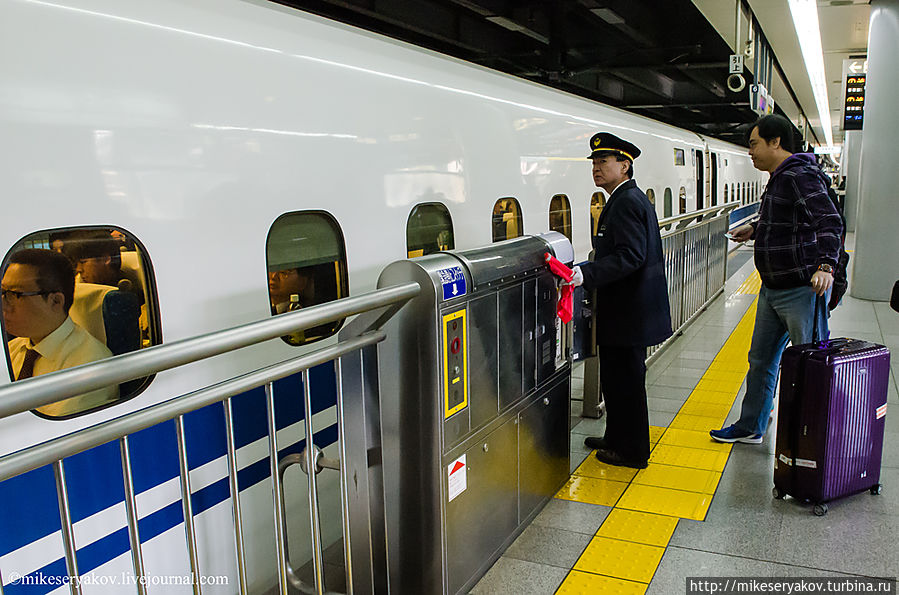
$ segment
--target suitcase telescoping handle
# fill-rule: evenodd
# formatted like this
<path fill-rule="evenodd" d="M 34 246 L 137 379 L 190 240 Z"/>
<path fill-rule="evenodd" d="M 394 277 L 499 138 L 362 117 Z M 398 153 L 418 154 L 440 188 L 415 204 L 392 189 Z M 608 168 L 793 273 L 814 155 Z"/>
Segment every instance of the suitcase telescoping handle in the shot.
<path fill-rule="evenodd" d="M 824 309 L 824 296 L 815 295 L 815 306 L 813 314 L 813 329 L 812 342 L 817 344 L 821 347 L 826 347 L 829 345 L 829 341 L 825 338 L 820 336 L 820 331 L 818 323 L 819 317 L 819 311 L 827 312 Z"/>

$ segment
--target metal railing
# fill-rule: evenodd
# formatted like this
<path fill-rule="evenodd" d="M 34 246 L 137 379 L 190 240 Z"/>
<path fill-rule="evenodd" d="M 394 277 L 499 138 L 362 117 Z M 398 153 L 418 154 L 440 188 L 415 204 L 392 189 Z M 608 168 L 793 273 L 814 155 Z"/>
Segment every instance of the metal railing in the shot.
<path fill-rule="evenodd" d="M 315 473 L 308 473 L 312 538 L 318 550 L 314 550 L 315 584 L 309 588 L 288 572 L 284 503 L 281 494 L 273 382 L 301 371 L 303 375 L 306 428 L 306 470 L 321 465 L 313 443 L 309 368 L 334 361 L 337 380 L 338 440 L 341 503 L 348 593 L 353 593 L 354 586 L 371 585 L 383 572 L 369 556 L 368 569 L 358 553 L 366 551 L 366 545 L 353 537 L 371 534 L 369 511 L 363 510 L 368 504 L 368 485 L 348 480 L 346 475 L 368 468 L 366 446 L 358 437 L 358 428 L 365 425 L 366 408 L 377 407 L 377 374 L 376 345 L 387 337 L 381 327 L 421 289 L 415 282 L 342 299 L 248 324 L 123 355 L 0 387 L 0 417 L 6 417 L 86 392 L 146 376 L 358 314 L 341 333 L 338 343 L 243 374 L 152 406 L 19 451 L 0 458 L 0 482 L 50 463 L 54 468 L 66 565 L 72 595 L 81 593 L 76 555 L 63 459 L 114 440 L 119 441 L 124 482 L 125 504 L 133 569 L 139 594 L 145 593 L 144 574 L 128 439 L 130 434 L 175 419 L 180 469 L 181 502 L 184 514 L 185 534 L 193 576 L 199 577 L 197 539 L 193 525 L 183 415 L 221 401 L 224 406 L 228 472 L 240 593 L 248 593 L 245 548 L 239 501 L 236 452 L 230 397 L 265 385 L 269 430 L 269 453 L 274 491 L 274 524 L 278 557 L 278 592 L 286 595 L 288 583 L 319 594 L 323 594 L 321 541 L 317 507 Z M 363 580 L 354 582 L 354 563 Z M 197 595 L 202 591 L 198 580 L 192 588 Z"/>
<path fill-rule="evenodd" d="M 647 365 L 651 363 L 705 308 L 723 290 L 726 279 L 727 251 L 727 239 L 723 234 L 728 231 L 730 213 L 741 204 L 736 201 L 687 214 L 664 219 L 659 222 L 662 238 L 662 249 L 664 253 L 673 336 L 661 344 L 648 349 Z"/>

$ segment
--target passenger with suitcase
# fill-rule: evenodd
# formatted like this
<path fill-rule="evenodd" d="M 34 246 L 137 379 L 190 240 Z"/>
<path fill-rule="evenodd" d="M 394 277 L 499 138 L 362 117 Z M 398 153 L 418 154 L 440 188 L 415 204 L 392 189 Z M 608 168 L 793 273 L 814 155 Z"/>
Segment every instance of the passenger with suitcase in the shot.
<path fill-rule="evenodd" d="M 833 272 L 838 260 L 841 243 L 842 223 L 840 215 L 828 195 L 829 180 L 817 165 L 813 155 L 791 153 L 793 144 L 792 124 L 780 115 L 768 115 L 758 119 L 749 134 L 749 153 L 755 167 L 771 174 L 761 203 L 758 221 L 738 228 L 733 232 L 733 241 L 755 240 L 754 252 L 755 264 L 762 281 L 749 357 L 750 364 L 740 418 L 734 425 L 710 431 L 711 437 L 718 442 L 760 444 L 767 429 L 772 408 L 781 357 L 789 340 L 795 345 L 812 342 L 816 317 L 821 337 L 827 337 L 827 307 L 815 310 L 816 300 L 827 293 L 833 284 Z"/>

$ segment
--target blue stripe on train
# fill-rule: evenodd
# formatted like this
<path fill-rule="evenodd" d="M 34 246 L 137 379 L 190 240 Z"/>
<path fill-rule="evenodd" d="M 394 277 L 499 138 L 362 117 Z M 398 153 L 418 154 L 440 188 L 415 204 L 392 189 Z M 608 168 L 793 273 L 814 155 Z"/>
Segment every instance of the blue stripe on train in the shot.
<path fill-rule="evenodd" d="M 61 529 L 52 466 L 45 466 L 0 483 L 0 506 L 5 511 L 0 517 L 0 557 Z M 94 448 L 69 458 L 64 461 L 73 522 L 81 520 L 124 500 L 124 492 L 118 441 Z M 174 421 L 168 421 L 130 435 L 129 441 L 135 492 L 142 493 L 180 475 Z M 184 416 L 189 467 L 196 468 L 225 454 L 225 440 L 223 406 L 220 402 Z M 268 432 L 264 389 L 258 388 L 232 398 L 236 446 L 240 448 L 266 436 Z M 282 429 L 303 419 L 301 374 L 276 381 L 274 388 L 277 428 Z M 336 403 L 336 382 L 333 364 L 323 364 L 310 370 L 314 414 L 327 409 Z M 176 522 L 169 512 L 162 523 L 158 512 L 140 520 L 141 538 L 143 542 L 183 521 L 178 504 Z M 238 475 L 240 490 L 246 489 L 268 476 L 268 463 L 267 459 L 241 470 Z M 324 447 L 336 441 L 336 425 L 316 433 L 316 443 Z M 213 496 L 194 494 L 195 508 L 200 504 L 203 510 L 222 501 L 218 492 Z M 280 452 L 300 452 L 303 445 L 291 445 Z M 216 489 L 227 494 L 227 481 Z"/>
<path fill-rule="evenodd" d="M 0 483 L 0 505 L 4 511 L 0 518 L 0 556 L 5 555 L 44 536 L 59 531 L 61 526 L 58 512 L 54 473 L 52 467 L 48 465 L 15 477 Z"/>
<path fill-rule="evenodd" d="M 124 527 L 76 551 L 79 574 L 86 574 L 129 551 L 130 547 L 127 529 Z M 141 542 L 145 542 L 184 522 L 181 502 L 177 501 L 139 520 L 138 525 Z M 10 593 L 46 593 L 58 587 L 61 579 L 67 574 L 64 558 L 61 558 L 28 575 L 30 582 L 39 583 L 42 577 L 55 577 L 53 585 L 25 585 L 23 581 L 4 587 Z M 227 477 L 193 493 L 191 498 L 194 516 L 231 498 Z M 269 478 L 270 460 L 265 458 L 240 470 L 238 474 L 239 489 L 243 490 Z M 338 430 L 335 424 L 315 433 L 315 443 L 321 447 L 336 443 Z M 301 440 L 278 451 L 280 458 L 288 454 L 302 452 L 306 440 Z"/>
<path fill-rule="evenodd" d="M 757 202 L 752 204 L 746 205 L 736 209 L 730 213 L 729 224 L 731 225 L 744 219 L 755 213 L 759 210 L 760 203 Z"/>
<path fill-rule="evenodd" d="M 13 595 L 42 595 L 58 588 L 62 583 L 52 584 L 54 585 L 40 584 L 42 578 L 59 581 L 61 577 L 68 576 L 64 559 L 60 558 L 14 583 L 4 585 L 4 594 Z M 28 581 L 37 584 L 25 584 Z"/>

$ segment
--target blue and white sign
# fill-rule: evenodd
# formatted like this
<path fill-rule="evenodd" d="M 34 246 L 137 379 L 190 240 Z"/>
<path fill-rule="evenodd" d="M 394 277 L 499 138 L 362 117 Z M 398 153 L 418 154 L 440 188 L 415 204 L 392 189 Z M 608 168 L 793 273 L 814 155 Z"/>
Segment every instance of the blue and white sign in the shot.
<path fill-rule="evenodd" d="M 437 270 L 443 289 L 443 299 L 448 300 L 453 298 L 462 296 L 466 294 L 466 281 L 461 267 L 458 266 Z"/>

